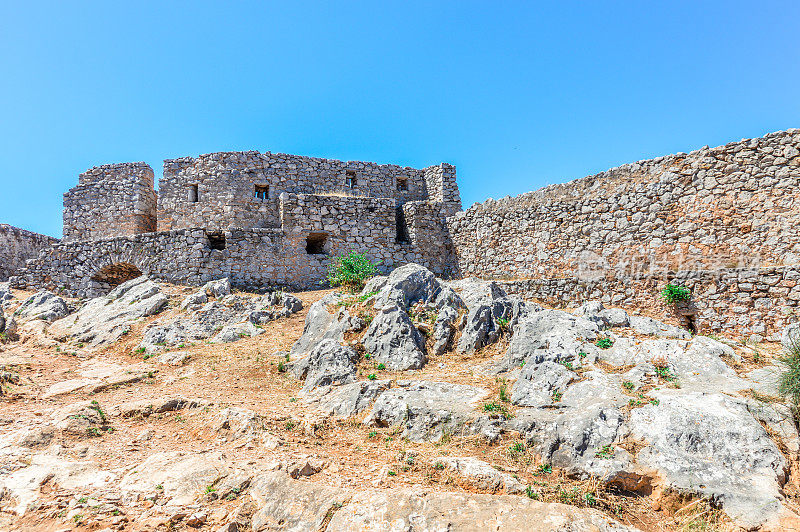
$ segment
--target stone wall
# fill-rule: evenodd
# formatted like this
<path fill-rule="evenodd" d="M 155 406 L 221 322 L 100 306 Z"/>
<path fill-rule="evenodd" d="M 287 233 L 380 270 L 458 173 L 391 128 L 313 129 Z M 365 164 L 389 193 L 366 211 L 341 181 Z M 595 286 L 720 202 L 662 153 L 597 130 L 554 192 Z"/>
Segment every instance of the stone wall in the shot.
<path fill-rule="evenodd" d="M 79 175 L 79 184 L 64 194 L 63 237 L 65 241 L 85 240 L 136 234 L 155 231 L 156 227 L 156 194 L 154 190 L 154 177 L 152 169 L 144 162 L 106 165 L 95 167 Z"/>
<path fill-rule="evenodd" d="M 460 198 L 455 180 L 455 167 L 443 164 L 422 170 L 405 167 L 356 161 L 349 162 L 291 155 L 249 151 L 217 153 L 164 161 L 164 177 L 159 181 L 158 230 L 167 230 L 190 227 L 206 227 L 218 229 L 278 226 L 278 199 L 282 193 L 301 194 L 313 194 L 337 197 L 345 196 L 395 198 L 400 204 L 410 201 L 427 200 L 431 195 L 460 208 Z"/>
<path fill-rule="evenodd" d="M 800 263 L 800 234 L 794 228 L 800 224 L 800 130 L 794 129 L 730 144 L 633 163 L 592 176 L 499 201 L 490 200 L 455 215 L 449 223 L 460 274 L 489 277 L 554 278 L 574 276 L 580 268 L 591 268 L 611 277 L 655 271 L 713 269 L 743 266 L 791 265 Z"/>
<path fill-rule="evenodd" d="M 58 239 L 48 236 L 35 233 L 5 224 L 0 224 L 0 281 L 5 281 L 18 270 L 24 267 L 27 260 L 36 258 L 42 250 L 48 249 L 59 241 Z"/>
<path fill-rule="evenodd" d="M 652 275 L 636 278 L 582 280 L 575 277 L 498 281 L 508 293 L 543 302 L 556 307 L 576 307 L 588 301 L 599 300 L 607 307 L 618 307 L 637 310 L 680 326 L 689 326 L 688 319 L 684 314 L 691 315 L 692 326 L 698 333 L 717 334 L 730 338 L 745 338 L 752 341 L 779 341 L 783 327 L 798 320 L 798 309 L 800 302 L 800 267 L 794 266 L 781 267 L 745 268 L 676 272 L 668 276 Z M 674 306 L 666 304 L 659 297 L 660 291 L 668 281 L 691 288 L 693 296 L 689 308 L 676 313 Z"/>
<path fill-rule="evenodd" d="M 88 297 L 105 293 L 114 285 L 142 274 L 170 282 L 192 285 L 227 276 L 237 287 L 257 290 L 269 287 L 307 289 L 320 287 L 332 259 L 351 250 L 367 254 L 385 272 L 408 262 L 421 263 L 443 276 L 450 264 L 437 246 L 428 246 L 428 231 L 446 233 L 446 224 L 441 205 L 413 201 L 409 213 L 411 239 L 406 242 L 397 242 L 397 200 L 392 198 L 340 197 L 284 193 L 277 199 L 280 228 L 239 228 L 220 230 L 209 228 L 196 228 L 157 232 L 102 240 L 65 242 L 54 247 L 51 252 L 30 264 L 13 279 L 14 286 L 45 287 L 73 296 Z M 420 225 L 427 230 L 417 230 Z"/>

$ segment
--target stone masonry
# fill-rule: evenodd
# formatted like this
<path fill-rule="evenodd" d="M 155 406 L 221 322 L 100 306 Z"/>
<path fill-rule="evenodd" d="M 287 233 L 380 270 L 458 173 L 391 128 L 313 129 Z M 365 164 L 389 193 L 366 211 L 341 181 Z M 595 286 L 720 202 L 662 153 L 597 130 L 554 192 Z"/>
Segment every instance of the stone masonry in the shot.
<path fill-rule="evenodd" d="M 27 260 L 36 258 L 42 250 L 47 250 L 59 241 L 55 238 L 24 230 L 5 224 L 0 224 L 0 282 L 5 281 L 18 270 L 24 267 Z"/>
<path fill-rule="evenodd" d="M 165 161 L 158 194 L 153 189 L 153 171 L 144 163 L 107 165 L 91 169 L 80 176 L 79 185 L 65 194 L 64 241 L 20 273 L 18 284 L 52 287 L 73 295 L 95 296 L 130 278 L 143 274 L 178 283 L 197 284 L 224 276 L 230 277 L 236 286 L 257 289 L 276 286 L 298 289 L 319 287 L 333 258 L 352 250 L 365 253 L 387 271 L 408 261 L 423 264 L 441 276 L 451 273 L 453 253 L 447 238 L 446 217 L 462 209 L 453 166 L 442 164 L 423 169 L 256 152 L 211 154 Z"/>
<path fill-rule="evenodd" d="M 48 286 L 75 295 L 95 295 L 140 272 L 175 283 L 196 284 L 229 275 L 237 286 L 258 289 L 269 286 L 303 289 L 319 286 L 333 257 L 354 249 L 380 262 L 384 271 L 407 262 L 417 262 L 446 277 L 474 276 L 503 281 L 510 291 L 563 306 L 600 298 L 609 305 L 653 307 L 659 288 L 669 281 L 684 283 L 695 290 L 694 314 L 674 318 L 696 330 L 746 334 L 754 339 L 771 338 L 795 317 L 800 296 L 800 236 L 794 228 L 800 223 L 800 130 L 793 129 L 730 144 L 636 162 L 584 178 L 514 197 L 487 201 L 462 211 L 454 166 L 442 164 L 423 169 L 257 152 L 217 153 L 165 161 L 158 194 L 153 190 L 151 169 L 143 163 L 101 166 L 81 174 L 78 186 L 65 194 L 64 240 L 20 271 L 14 282 L 20 286 Z"/>

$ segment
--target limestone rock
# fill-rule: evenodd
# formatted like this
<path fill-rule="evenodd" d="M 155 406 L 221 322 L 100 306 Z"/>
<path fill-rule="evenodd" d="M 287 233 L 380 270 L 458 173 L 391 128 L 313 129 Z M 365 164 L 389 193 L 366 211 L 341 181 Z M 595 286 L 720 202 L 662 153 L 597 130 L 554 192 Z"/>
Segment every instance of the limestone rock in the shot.
<path fill-rule="evenodd" d="M 355 382 L 339 386 L 326 386 L 300 392 L 305 401 L 311 405 L 315 405 L 317 410 L 327 415 L 333 415 L 343 417 L 351 417 L 367 409 L 379 394 L 390 388 L 390 380 L 376 380 Z"/>
<path fill-rule="evenodd" d="M 202 402 L 177 396 L 171 397 L 158 398 L 151 400 L 143 400 L 126 403 L 119 405 L 113 409 L 114 414 L 124 417 L 134 417 L 138 416 L 145 417 L 155 414 L 196 407 Z"/>
<path fill-rule="evenodd" d="M 426 363 L 425 341 L 417 330 L 406 312 L 396 305 L 391 305 L 378 311 L 366 332 L 362 340 L 365 350 L 374 356 L 377 362 L 384 363 L 387 369 L 397 370 L 419 369 Z"/>
<path fill-rule="evenodd" d="M 630 326 L 640 334 L 671 338 L 686 339 L 691 339 L 691 333 L 683 329 L 660 322 L 652 318 L 640 316 L 630 316 Z"/>
<path fill-rule="evenodd" d="M 638 461 L 657 470 L 666 486 L 712 498 L 721 504 L 725 512 L 741 526 L 750 529 L 778 516 L 781 510 L 780 487 L 786 478 L 787 468 L 786 460 L 760 424 L 750 415 L 742 401 L 720 394 L 665 392 L 657 393 L 659 404 L 633 410 L 630 423 L 632 435 L 648 444 L 638 455 Z"/>
<path fill-rule="evenodd" d="M 486 390 L 471 386 L 437 382 L 412 381 L 403 383 L 380 394 L 364 422 L 367 425 L 388 426 L 399 425 L 403 427 L 402 437 L 418 442 L 425 441 L 437 441 L 445 434 L 455 434 L 467 430 L 465 426 L 474 418 L 478 403 L 489 394 Z"/>
<path fill-rule="evenodd" d="M 616 327 L 626 327 L 630 326 L 630 319 L 627 313 L 622 309 L 606 309 L 600 301 L 590 301 L 578 308 L 575 313 L 578 316 L 597 323 L 599 327 L 603 328 Z"/>
<path fill-rule="evenodd" d="M 483 491 L 488 491 L 492 493 L 503 492 L 510 494 L 516 494 L 521 493 L 525 490 L 525 486 L 509 474 L 498 471 L 489 464 L 473 457 L 445 457 L 437 458 L 437 463 L 441 463 L 447 468 L 456 472 L 476 488 Z"/>
<path fill-rule="evenodd" d="M 781 337 L 781 345 L 786 350 L 791 350 L 795 346 L 800 346 L 800 323 L 793 323 L 784 328 Z"/>
<path fill-rule="evenodd" d="M 36 319 L 52 322 L 68 315 L 69 311 L 68 305 L 64 299 L 48 291 L 40 291 L 26 300 L 17 310 L 15 314 L 21 321 Z"/>
<path fill-rule="evenodd" d="M 239 339 L 253 337 L 261 334 L 265 331 L 250 322 L 244 322 L 240 323 L 224 326 L 217 335 L 211 339 L 211 343 L 226 343 L 238 341 Z"/>
<path fill-rule="evenodd" d="M 110 344 L 116 341 L 130 330 L 131 323 L 135 320 L 157 314 L 166 306 L 168 299 L 161 291 L 158 285 L 143 276 L 121 284 L 107 295 L 90 300 L 73 315 L 54 322 L 48 332 L 58 338 L 69 338 L 95 346 Z"/>
<path fill-rule="evenodd" d="M 449 347 L 455 331 L 454 324 L 458 317 L 458 313 L 453 307 L 445 306 L 439 312 L 435 321 L 433 331 L 433 340 L 434 344 L 432 350 L 434 356 L 440 356 L 444 354 Z"/>
<path fill-rule="evenodd" d="M 124 492 L 150 493 L 158 485 L 163 488 L 163 494 L 173 506 L 181 506 L 191 504 L 204 493 L 207 487 L 212 485 L 231 472 L 231 467 L 222 457 L 220 453 L 194 454 L 177 451 L 155 453 L 136 466 L 120 480 L 120 489 Z"/>
<path fill-rule="evenodd" d="M 208 302 L 208 297 L 205 291 L 202 290 L 197 292 L 190 294 L 184 298 L 181 304 L 180 308 L 184 310 L 190 307 L 193 307 L 197 305 L 202 305 Z"/>
<path fill-rule="evenodd" d="M 563 394 L 567 387 L 578 375 L 563 365 L 550 361 L 544 361 L 540 364 L 528 364 L 522 370 L 519 378 L 512 388 L 511 402 L 516 405 L 535 407 L 539 407 L 553 404 L 553 398 L 555 394 Z"/>
<path fill-rule="evenodd" d="M 210 297 L 219 298 L 231 294 L 231 284 L 229 278 L 224 278 L 220 279 L 207 282 L 203 287 L 203 291 Z"/>
<path fill-rule="evenodd" d="M 301 374 L 305 373 L 305 384 L 302 391 L 306 392 L 321 386 L 326 386 L 348 384 L 355 381 L 357 372 L 355 365 L 360 357 L 351 347 L 344 347 L 332 340 L 322 340 L 312 351 L 305 364 L 306 372 L 298 367 L 297 371 Z"/>
<path fill-rule="evenodd" d="M 544 310 L 526 314 L 517 325 L 503 361 L 498 369 L 505 370 L 518 367 L 524 360 L 528 364 L 538 364 L 546 360 L 553 361 L 568 361 L 574 365 L 580 363 L 580 352 L 594 352 L 594 347 L 588 347 L 586 342 L 594 342 L 598 337 L 599 329 L 596 323 L 587 320 L 559 310 Z"/>

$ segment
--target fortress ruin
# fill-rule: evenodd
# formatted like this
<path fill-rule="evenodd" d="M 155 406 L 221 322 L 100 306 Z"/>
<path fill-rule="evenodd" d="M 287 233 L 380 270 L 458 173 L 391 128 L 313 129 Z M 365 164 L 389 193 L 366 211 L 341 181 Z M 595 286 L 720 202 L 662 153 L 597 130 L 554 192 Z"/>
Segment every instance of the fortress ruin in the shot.
<path fill-rule="evenodd" d="M 142 162 L 100 166 L 81 174 L 78 185 L 64 195 L 64 228 L 62 241 L 0 229 L 0 248 L 17 250 L 0 255 L 0 278 L 13 274 L 13 285 L 57 289 L 74 296 L 91 297 L 140 274 L 175 283 L 195 285 L 227 275 L 237 287 L 256 290 L 275 286 L 298 290 L 319 287 L 332 257 L 351 250 L 367 253 L 384 271 L 414 261 L 447 278 L 474 276 L 502 281 L 507 291 L 562 306 L 598 299 L 609 305 L 653 308 L 658 289 L 670 280 L 688 285 L 695 294 L 695 307 L 681 317 L 690 329 L 773 339 L 796 315 L 800 298 L 800 191 L 800 130 L 790 129 L 761 137 L 625 165 L 591 176 L 514 197 L 487 201 L 462 211 L 454 166 L 441 164 L 422 169 L 257 152 L 230 152 L 167 160 L 156 193 L 152 168 Z"/>

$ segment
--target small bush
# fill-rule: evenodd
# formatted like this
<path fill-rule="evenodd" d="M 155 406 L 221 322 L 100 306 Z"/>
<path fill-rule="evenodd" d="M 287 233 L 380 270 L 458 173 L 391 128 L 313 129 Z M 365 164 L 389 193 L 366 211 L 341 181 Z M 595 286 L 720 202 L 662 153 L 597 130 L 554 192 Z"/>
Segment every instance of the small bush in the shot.
<path fill-rule="evenodd" d="M 683 286 L 669 283 L 662 289 L 660 294 L 662 299 L 669 304 L 674 304 L 680 301 L 686 301 L 691 299 L 691 290 Z"/>
<path fill-rule="evenodd" d="M 597 341 L 595 345 L 598 347 L 602 349 L 607 349 L 612 347 L 613 345 L 613 341 L 609 338 L 602 338 Z"/>
<path fill-rule="evenodd" d="M 327 273 L 327 281 L 331 287 L 341 286 L 353 292 L 360 290 L 368 279 L 378 274 L 377 265 L 370 260 L 365 254 L 357 253 L 352 251 L 347 254 L 334 259 Z"/>
<path fill-rule="evenodd" d="M 781 369 L 779 377 L 779 393 L 784 397 L 788 397 L 792 402 L 796 413 L 800 408 L 800 341 L 792 340 L 785 353 L 777 359 Z"/>

